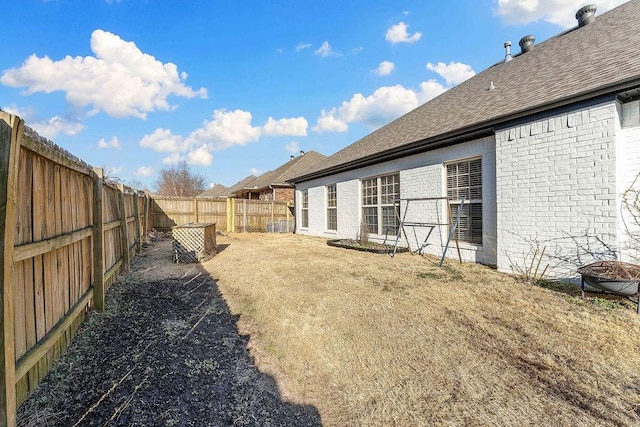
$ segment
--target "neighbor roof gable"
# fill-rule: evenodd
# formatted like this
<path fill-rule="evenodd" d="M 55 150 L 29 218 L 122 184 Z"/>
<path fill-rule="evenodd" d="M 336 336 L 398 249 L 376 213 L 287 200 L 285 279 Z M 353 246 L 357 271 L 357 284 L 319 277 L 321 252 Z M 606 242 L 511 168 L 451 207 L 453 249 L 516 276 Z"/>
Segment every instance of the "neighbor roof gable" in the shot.
<path fill-rule="evenodd" d="M 251 183 L 257 179 L 257 177 L 253 175 L 249 175 L 235 184 L 230 187 L 229 188 L 225 194 L 225 197 L 233 197 L 233 195 L 244 188 L 245 188 L 251 184 Z"/>
<path fill-rule="evenodd" d="M 225 195 L 228 190 L 228 188 L 220 184 L 215 184 L 215 185 L 196 196 L 196 198 L 214 198 L 225 197 Z"/>
<path fill-rule="evenodd" d="M 267 188 L 275 185 L 286 186 L 290 186 L 287 181 L 296 176 L 304 174 L 314 169 L 320 162 L 324 161 L 327 157 L 315 151 L 310 151 L 293 158 L 276 169 L 266 172 L 254 181 L 250 183 L 251 187 L 258 190 Z"/>

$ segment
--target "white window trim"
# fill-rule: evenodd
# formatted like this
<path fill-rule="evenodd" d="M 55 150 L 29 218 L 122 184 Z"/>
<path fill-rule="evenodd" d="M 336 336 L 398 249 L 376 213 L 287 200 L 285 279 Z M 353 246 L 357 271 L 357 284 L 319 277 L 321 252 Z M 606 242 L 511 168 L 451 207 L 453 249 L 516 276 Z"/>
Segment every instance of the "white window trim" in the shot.
<path fill-rule="evenodd" d="M 301 210 L 300 227 L 303 229 L 308 229 L 309 227 L 309 206 L 308 193 L 308 189 L 304 189 L 303 191 L 302 189 L 300 194 L 301 200 Z M 305 214 L 304 216 L 305 211 L 306 213 L 307 224 L 305 226 L 304 224 L 304 220 Z M 305 195 L 306 197 L 306 204 L 305 201 Z"/>
<path fill-rule="evenodd" d="M 337 184 L 329 184 L 325 186 L 325 204 L 326 208 L 325 213 L 325 231 L 332 233 L 336 233 L 337 231 L 338 218 L 337 211 Z M 335 229 L 329 228 L 329 211 L 330 209 L 335 211 L 336 224 Z M 329 188 L 334 186 L 335 192 L 335 206 L 329 206 Z"/>
<path fill-rule="evenodd" d="M 397 176 L 399 186 L 400 182 L 400 171 L 395 172 L 389 173 L 362 178 L 360 180 L 359 191 L 360 189 L 360 224 L 364 221 L 363 209 L 375 207 L 377 210 L 377 232 L 370 232 L 371 235 L 382 238 L 382 237 L 395 235 L 395 233 L 389 234 L 384 234 L 383 219 L 383 207 L 388 207 L 396 205 L 394 204 L 381 204 L 382 190 L 382 178 L 393 176 Z M 376 179 L 377 193 L 376 195 L 377 201 L 375 205 L 364 205 L 364 195 L 363 182 L 367 180 L 372 180 Z M 398 188 L 398 199 L 400 196 L 400 188 Z"/>

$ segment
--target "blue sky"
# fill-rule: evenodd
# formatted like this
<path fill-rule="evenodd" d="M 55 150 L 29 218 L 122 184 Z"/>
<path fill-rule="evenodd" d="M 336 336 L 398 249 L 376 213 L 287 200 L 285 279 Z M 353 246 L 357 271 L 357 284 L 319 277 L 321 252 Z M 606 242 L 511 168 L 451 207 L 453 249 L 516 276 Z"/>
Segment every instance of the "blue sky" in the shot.
<path fill-rule="evenodd" d="M 3 9 L 2 54 L 0 58 L 0 108 L 25 118 L 26 124 L 95 167 L 104 167 L 126 183 L 135 183 L 153 190 L 158 171 L 182 159 L 209 182 L 230 186 L 246 176 L 274 169 L 302 150 L 330 155 L 504 58 L 503 42 L 512 40 L 512 52 L 519 52 L 518 39 L 532 33 L 538 43 L 576 24 L 574 14 L 586 2 L 569 0 L 378 1 L 364 0 L 314 2 L 279 0 L 217 2 L 209 0 L 169 1 L 161 0 L 23 0 L 17 5 Z M 599 1 L 597 15 L 624 2 L 620 0 Z"/>

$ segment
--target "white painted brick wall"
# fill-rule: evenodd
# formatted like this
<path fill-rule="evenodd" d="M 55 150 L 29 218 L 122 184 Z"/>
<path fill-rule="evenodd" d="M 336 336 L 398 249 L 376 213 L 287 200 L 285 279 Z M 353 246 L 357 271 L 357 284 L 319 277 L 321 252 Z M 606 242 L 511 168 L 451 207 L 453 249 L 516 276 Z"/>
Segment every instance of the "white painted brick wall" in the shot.
<path fill-rule="evenodd" d="M 619 105 L 618 113 L 621 114 L 620 123 L 616 131 L 617 183 L 617 201 L 620 259 L 627 262 L 640 263 L 640 208 L 637 197 L 640 192 L 640 101 L 635 101 Z"/>
<path fill-rule="evenodd" d="M 496 173 L 498 241 L 497 256 L 499 270 L 518 271 L 530 266 L 535 247 L 540 251 L 546 246 L 542 266 L 550 265 L 547 275 L 558 278 L 576 277 L 575 269 L 596 259 L 610 259 L 616 255 L 617 241 L 615 125 L 617 121 L 616 102 L 611 101 L 500 130 L 496 132 Z"/>
<path fill-rule="evenodd" d="M 461 251 L 465 260 L 492 264 L 496 264 L 495 158 L 495 145 L 493 137 L 485 138 L 421 154 L 411 156 L 319 179 L 298 184 L 296 191 L 297 206 L 300 206 L 300 192 L 304 189 L 309 189 L 309 228 L 301 229 L 298 224 L 298 233 L 333 238 L 357 238 L 361 217 L 361 193 L 360 179 L 399 172 L 400 176 L 400 193 L 402 198 L 445 197 L 445 173 L 443 163 L 471 157 L 482 156 L 483 178 L 483 246 L 461 245 Z M 421 202 L 414 204 L 408 212 L 407 219 L 416 222 L 446 222 L 444 201 L 440 201 L 440 218 L 435 214 L 435 202 Z M 338 231 L 326 231 L 326 194 L 325 185 L 337 183 L 338 223 Z M 446 227 L 437 227 L 429 238 L 427 251 L 440 255 L 447 235 Z M 413 229 L 408 227 L 409 243 L 413 249 L 423 244 L 426 235 L 426 228 L 417 228 Z M 385 236 L 370 235 L 371 240 L 384 241 Z M 448 255 L 457 257 L 455 246 L 451 245 Z M 395 242 L 395 236 L 387 236 L 387 242 Z M 403 213 L 405 205 L 400 206 Z M 402 243 L 406 244 L 403 237 Z"/>
<path fill-rule="evenodd" d="M 401 198 L 440 197 L 445 195 L 445 162 L 482 155 L 483 179 L 483 243 L 482 247 L 462 246 L 464 260 L 496 264 L 500 270 L 515 272 L 530 267 L 534 250 L 546 248 L 540 269 L 548 265 L 547 277 L 576 278 L 575 268 L 598 259 L 617 258 L 640 262 L 638 246 L 623 235 L 625 218 L 622 213 L 621 195 L 631 184 L 640 171 L 640 120 L 635 124 L 640 104 L 621 105 L 613 100 L 594 105 L 586 105 L 575 110 L 498 130 L 493 138 L 486 138 L 298 184 L 296 192 L 296 206 L 300 207 L 300 190 L 309 189 L 309 227 L 301 230 L 297 214 L 298 233 L 334 238 L 355 238 L 358 234 L 361 215 L 360 202 L 360 178 L 400 172 Z M 419 222 L 439 222 L 444 216 L 444 206 L 436 213 L 435 202 L 418 202 L 408 213 L 407 220 Z M 326 230 L 326 184 L 338 184 L 338 231 L 334 232 Z M 433 232 L 428 241 L 427 251 L 440 254 L 446 235 L 444 228 Z M 415 236 L 410 229 L 408 242 L 414 249 L 424 241 L 426 230 L 417 228 Z M 451 248 L 448 256 L 456 256 L 455 248 Z M 370 236 L 381 241 L 384 236 Z"/>

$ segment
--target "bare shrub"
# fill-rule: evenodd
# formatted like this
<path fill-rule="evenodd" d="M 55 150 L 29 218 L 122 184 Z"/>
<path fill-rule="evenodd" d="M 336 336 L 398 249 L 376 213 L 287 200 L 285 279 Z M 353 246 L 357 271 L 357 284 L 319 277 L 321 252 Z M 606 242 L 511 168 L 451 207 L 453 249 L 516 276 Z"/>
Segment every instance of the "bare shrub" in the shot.
<path fill-rule="evenodd" d="M 360 224 L 360 228 L 359 232 L 358 239 L 357 239 L 360 244 L 360 245 L 365 246 L 368 244 L 369 240 L 369 228 L 367 223 L 365 222 L 361 222 Z"/>

